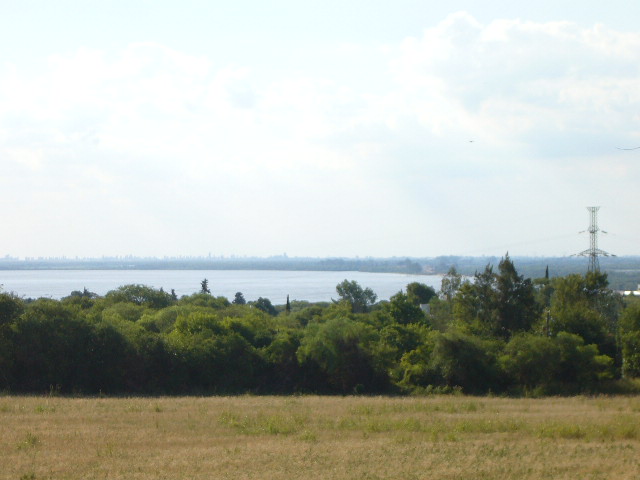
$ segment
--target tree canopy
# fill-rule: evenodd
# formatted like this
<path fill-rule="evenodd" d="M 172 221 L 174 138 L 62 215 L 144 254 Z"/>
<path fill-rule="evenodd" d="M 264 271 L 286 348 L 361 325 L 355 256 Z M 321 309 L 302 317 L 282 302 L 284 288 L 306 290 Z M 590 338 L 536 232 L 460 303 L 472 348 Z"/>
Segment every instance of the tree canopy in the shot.
<path fill-rule="evenodd" d="M 470 393 L 542 394 L 605 391 L 616 379 L 640 377 L 640 299 L 623 299 L 609 288 L 606 275 L 598 273 L 532 280 L 521 276 L 507 254 L 496 267 L 488 265 L 471 279 L 464 279 L 453 270 L 443 277 L 441 291 L 414 282 L 388 300 L 379 302 L 374 291 L 348 279 L 335 286 L 340 299 L 332 303 L 312 303 L 296 300 L 275 306 L 265 297 L 248 303 L 238 291 L 233 300 L 211 294 L 205 279 L 195 293 L 181 297 L 143 285 L 124 285 L 102 296 L 86 291 L 76 291 L 61 300 L 45 299 L 28 300 L 0 291 L 0 391 L 40 393 L 55 389 L 65 393 L 107 394 L 264 393 L 413 393 L 462 391 Z M 428 303 L 428 313 L 419 306 Z"/>

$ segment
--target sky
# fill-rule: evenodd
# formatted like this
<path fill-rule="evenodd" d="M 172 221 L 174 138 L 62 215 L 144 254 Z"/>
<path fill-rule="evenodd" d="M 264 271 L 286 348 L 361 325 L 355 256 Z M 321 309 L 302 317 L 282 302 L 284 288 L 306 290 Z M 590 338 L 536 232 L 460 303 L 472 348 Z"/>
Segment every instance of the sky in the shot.
<path fill-rule="evenodd" d="M 640 255 L 640 148 L 640 129 L 640 3 L 619 0 L 570 2 L 375 0 L 272 1 L 60 0 L 0 1 L 0 200 L 2 207 L 0 257 L 215 256 L 366 257 L 464 255 L 565 256 L 589 249 L 589 206 L 598 206 L 599 248 L 618 255 Z"/>

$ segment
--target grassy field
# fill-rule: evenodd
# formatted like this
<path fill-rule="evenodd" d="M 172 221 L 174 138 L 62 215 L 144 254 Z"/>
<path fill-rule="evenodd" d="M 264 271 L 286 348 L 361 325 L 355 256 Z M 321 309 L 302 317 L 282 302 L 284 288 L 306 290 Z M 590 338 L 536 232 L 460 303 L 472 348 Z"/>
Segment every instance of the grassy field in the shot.
<path fill-rule="evenodd" d="M 640 397 L 514 399 L 447 396 L 416 398 L 362 397 L 278 397 L 92 398 L 24 397 L 0 396 L 0 479 L 404 479 L 636 479 L 640 473 Z"/>

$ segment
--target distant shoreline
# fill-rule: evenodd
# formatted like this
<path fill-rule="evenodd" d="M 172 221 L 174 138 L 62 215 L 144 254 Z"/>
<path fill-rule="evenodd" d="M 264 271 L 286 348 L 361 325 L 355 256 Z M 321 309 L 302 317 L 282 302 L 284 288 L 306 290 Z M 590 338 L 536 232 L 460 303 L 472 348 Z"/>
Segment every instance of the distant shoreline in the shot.
<path fill-rule="evenodd" d="M 451 255 L 436 257 L 342 258 L 334 257 L 322 258 L 278 256 L 274 257 L 177 257 L 164 258 L 140 257 L 70 258 L 31 258 L 21 259 L 8 257 L 0 258 L 0 271 L 17 270 L 219 270 L 307 271 L 389 273 L 419 275 L 443 275 L 454 267 L 461 274 L 471 276 L 490 265 L 496 268 L 502 258 L 495 256 L 467 257 Z M 547 268 L 551 277 L 586 273 L 589 259 L 582 257 L 512 257 L 519 274 L 530 279 L 544 277 Z M 635 290 L 640 282 L 640 256 L 600 257 L 600 269 L 608 274 L 610 287 L 616 290 Z"/>

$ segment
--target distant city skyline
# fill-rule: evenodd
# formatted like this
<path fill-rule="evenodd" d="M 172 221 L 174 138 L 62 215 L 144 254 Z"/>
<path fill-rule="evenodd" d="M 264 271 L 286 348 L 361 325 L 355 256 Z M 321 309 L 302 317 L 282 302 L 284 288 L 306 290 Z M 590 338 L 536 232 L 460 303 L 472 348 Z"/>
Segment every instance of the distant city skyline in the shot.
<path fill-rule="evenodd" d="M 640 254 L 640 142 L 640 4 L 620 0 L 575 2 L 542 0 L 536 3 L 468 0 L 436 4 L 420 1 L 295 2 L 291 0 L 229 2 L 132 0 L 7 2 L 0 17 L 0 194 L 3 224 L 0 257 L 208 256 L 268 257 L 286 252 L 291 257 L 435 257 L 445 255 L 478 256 L 569 256 L 589 247 L 587 207 L 599 205 L 600 249 L 622 256 Z"/>

